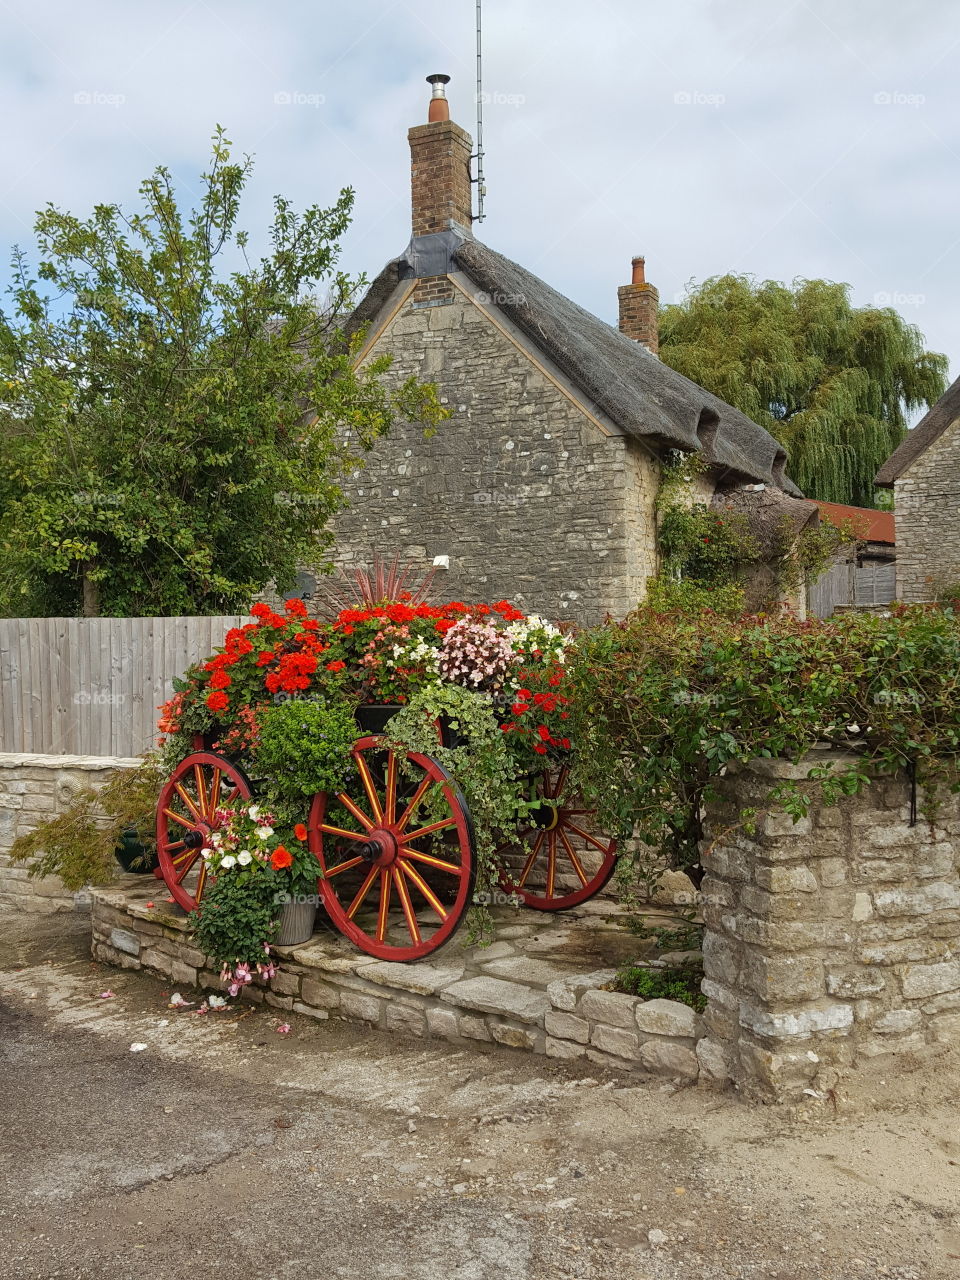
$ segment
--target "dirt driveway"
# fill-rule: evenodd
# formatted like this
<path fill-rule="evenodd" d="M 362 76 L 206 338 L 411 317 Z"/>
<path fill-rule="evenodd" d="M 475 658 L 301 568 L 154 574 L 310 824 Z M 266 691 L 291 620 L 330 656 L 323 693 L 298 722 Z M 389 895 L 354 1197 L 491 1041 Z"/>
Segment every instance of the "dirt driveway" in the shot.
<path fill-rule="evenodd" d="M 121 972 L 90 962 L 84 918 L 0 915 L 0 1065 L 4 1077 L 0 1126 L 0 1274 L 7 1280 L 202 1280 L 382 1280 L 726 1280 L 767 1277 L 783 1280 L 937 1280 L 960 1277 L 960 1125 L 957 1118 L 958 1060 L 946 1055 L 924 1072 L 908 1063 L 885 1066 L 834 1103 L 802 1109 L 748 1108 L 731 1096 L 574 1070 L 507 1051 L 459 1052 L 447 1045 L 399 1041 L 346 1024 L 293 1020 L 288 1034 L 277 1033 L 281 1015 L 258 1007 L 202 1016 L 168 1007 L 169 990 L 143 974 Z"/>

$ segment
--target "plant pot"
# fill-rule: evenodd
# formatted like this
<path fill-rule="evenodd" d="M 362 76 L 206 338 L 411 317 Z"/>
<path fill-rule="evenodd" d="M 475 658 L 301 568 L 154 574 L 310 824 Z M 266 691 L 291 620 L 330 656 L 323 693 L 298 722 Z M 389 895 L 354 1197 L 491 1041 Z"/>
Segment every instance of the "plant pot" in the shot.
<path fill-rule="evenodd" d="M 119 842 L 114 849 L 116 860 L 125 871 L 140 874 L 151 874 L 158 865 L 158 858 L 154 844 L 146 845 L 141 841 L 137 828 L 131 827 L 123 831 Z"/>
<path fill-rule="evenodd" d="M 361 704 L 356 707 L 354 713 L 358 726 L 365 734 L 383 734 L 389 721 L 401 708 L 400 704 Z"/>
<path fill-rule="evenodd" d="M 307 899 L 307 901 L 291 901 L 283 904 L 276 934 L 273 940 L 275 945 L 286 946 L 293 946 L 309 941 L 313 934 L 317 910 L 316 901 Z"/>

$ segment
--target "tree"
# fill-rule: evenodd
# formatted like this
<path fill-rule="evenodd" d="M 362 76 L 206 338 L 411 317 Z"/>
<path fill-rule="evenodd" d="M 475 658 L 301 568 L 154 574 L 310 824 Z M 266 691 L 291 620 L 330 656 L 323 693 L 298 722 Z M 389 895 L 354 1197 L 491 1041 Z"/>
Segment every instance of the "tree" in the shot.
<path fill-rule="evenodd" d="M 926 351 L 922 334 L 891 308 L 853 308 L 848 285 L 820 280 L 797 280 L 792 287 L 773 281 L 756 282 L 748 276 L 726 275 L 707 280 L 678 304 L 663 308 L 660 319 L 660 355 L 664 362 L 734 406 L 768 430 L 789 452 L 788 472 L 807 496 L 835 502 L 874 506 L 873 475 L 905 436 L 907 414 L 938 399 L 946 385 L 947 357 Z"/>
<path fill-rule="evenodd" d="M 389 357 L 353 368 L 360 337 L 346 340 L 338 324 L 361 282 L 338 271 L 339 240 L 348 224 L 354 194 L 346 188 L 330 208 L 312 206 L 297 214 L 283 197 L 275 197 L 268 255 L 250 263 L 247 233 L 236 229 L 239 205 L 253 162 L 232 163 L 229 142 L 218 127 L 198 206 L 185 215 L 178 207 L 170 174 L 161 166 L 141 185 L 142 211 L 127 217 L 117 205 L 100 205 L 86 222 L 49 206 L 36 219 L 40 263 L 34 280 L 23 252 L 14 251 L 11 314 L 0 312 L 0 614 L 161 614 L 241 612 L 270 581 L 286 590 L 299 567 L 324 568 L 328 520 L 345 503 L 340 483 L 399 415 L 432 426 L 445 417 L 434 388 L 408 380 L 392 392 L 383 383 Z"/>

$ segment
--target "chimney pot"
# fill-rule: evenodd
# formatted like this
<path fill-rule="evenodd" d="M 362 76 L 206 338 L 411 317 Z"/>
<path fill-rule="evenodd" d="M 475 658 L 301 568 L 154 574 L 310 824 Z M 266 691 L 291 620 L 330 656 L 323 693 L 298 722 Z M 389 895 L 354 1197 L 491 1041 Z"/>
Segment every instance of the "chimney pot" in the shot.
<path fill-rule="evenodd" d="M 632 283 L 636 285 L 645 283 L 645 258 L 642 256 L 637 256 L 632 259 Z"/>
<path fill-rule="evenodd" d="M 432 123 L 449 120 L 449 106 L 445 93 L 444 87 L 450 80 L 450 76 L 438 72 L 425 78 L 432 87 L 432 93 L 428 111 L 428 123 Z"/>

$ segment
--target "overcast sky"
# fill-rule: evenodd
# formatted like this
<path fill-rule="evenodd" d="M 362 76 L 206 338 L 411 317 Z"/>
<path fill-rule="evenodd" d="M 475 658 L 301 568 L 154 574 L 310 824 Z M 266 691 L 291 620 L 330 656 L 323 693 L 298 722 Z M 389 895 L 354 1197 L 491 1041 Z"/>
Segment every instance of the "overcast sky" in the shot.
<path fill-rule="evenodd" d="M 960 372 L 960 217 L 960 117 L 956 90 L 960 6 L 953 0 L 728 0 L 484 0 L 485 122 L 487 217 L 478 235 L 608 321 L 616 319 L 616 286 L 629 280 L 630 257 L 640 251 L 664 302 L 680 297 L 687 282 L 731 270 L 768 278 L 822 277 L 850 282 L 856 304 L 895 305 Z M 260 244 L 272 194 L 280 192 L 301 204 L 331 201 L 342 185 L 357 189 L 356 219 L 345 244 L 344 266 L 373 275 L 409 238 L 407 126 L 426 121 L 427 73 L 447 72 L 453 117 L 473 133 L 475 114 L 474 0 L 229 0 L 170 0 L 150 5 L 123 0 L 0 0 L 1 245 L 30 244 L 33 212 L 48 201 L 85 216 L 95 201 L 135 205 L 137 184 L 158 162 L 169 165 L 188 196 L 207 155 L 209 135 L 218 121 L 257 163 L 242 221 Z"/>

